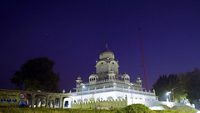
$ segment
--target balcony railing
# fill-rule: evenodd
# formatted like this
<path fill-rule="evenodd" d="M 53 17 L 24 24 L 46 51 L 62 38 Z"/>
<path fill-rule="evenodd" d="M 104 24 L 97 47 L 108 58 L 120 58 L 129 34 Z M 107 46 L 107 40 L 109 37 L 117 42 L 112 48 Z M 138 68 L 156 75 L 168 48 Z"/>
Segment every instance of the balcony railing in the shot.
<path fill-rule="evenodd" d="M 106 92 L 112 91 L 116 91 L 130 93 L 141 94 L 146 95 L 155 96 L 155 93 L 153 92 L 142 90 L 137 90 L 126 88 L 113 87 L 109 87 L 109 88 L 96 89 L 90 90 L 89 89 L 83 90 L 83 89 L 79 92 L 75 92 L 71 94 L 75 95 L 79 95 L 92 94 Z"/>

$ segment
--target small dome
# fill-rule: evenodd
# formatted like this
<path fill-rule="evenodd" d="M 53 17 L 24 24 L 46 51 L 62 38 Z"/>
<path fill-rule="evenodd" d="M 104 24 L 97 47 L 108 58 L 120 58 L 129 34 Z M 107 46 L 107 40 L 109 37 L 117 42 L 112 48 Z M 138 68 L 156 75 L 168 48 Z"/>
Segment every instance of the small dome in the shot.
<path fill-rule="evenodd" d="M 89 76 L 89 80 L 91 78 L 98 78 L 98 76 L 94 74 L 92 74 Z"/>
<path fill-rule="evenodd" d="M 137 78 L 136 82 L 139 83 L 141 83 L 143 81 L 139 78 L 141 77 L 137 77 Z"/>
<path fill-rule="evenodd" d="M 107 49 L 105 50 L 104 51 L 100 53 L 99 59 L 104 59 L 109 58 L 114 59 L 115 57 L 113 52 Z"/>
<path fill-rule="evenodd" d="M 126 83 L 130 83 L 130 76 L 129 75 L 125 73 L 125 74 L 122 75 L 122 80 L 126 81 L 124 82 Z"/>
<path fill-rule="evenodd" d="M 123 73 L 123 77 L 129 79 L 130 79 L 130 76 L 129 75 L 125 73 L 124 75 Z"/>
<path fill-rule="evenodd" d="M 81 77 L 79 76 L 78 75 L 77 80 L 81 80 Z"/>

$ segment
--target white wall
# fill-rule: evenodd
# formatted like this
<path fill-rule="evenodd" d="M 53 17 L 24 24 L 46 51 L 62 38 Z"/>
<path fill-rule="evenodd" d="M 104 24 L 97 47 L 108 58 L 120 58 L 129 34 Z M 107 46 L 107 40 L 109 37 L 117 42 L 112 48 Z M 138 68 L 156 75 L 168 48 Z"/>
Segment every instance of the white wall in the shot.
<path fill-rule="evenodd" d="M 85 99 L 90 100 L 90 98 L 94 98 L 96 102 L 98 98 L 101 100 L 107 100 L 109 96 L 110 97 L 111 97 L 115 100 L 119 99 L 119 97 L 123 97 L 121 98 L 126 99 L 127 97 L 127 105 L 135 104 L 140 103 L 138 104 L 143 104 L 147 106 L 151 106 L 153 103 L 157 102 L 156 96 L 155 95 L 151 96 L 153 95 L 148 95 L 133 93 L 126 92 L 114 91 L 110 91 L 108 92 L 97 93 L 89 94 L 76 95 L 76 93 L 72 93 L 72 95 L 68 98 L 64 99 L 64 101 L 69 101 L 69 105 L 68 107 L 70 108 L 72 103 L 75 101 L 78 103 L 79 101 L 77 100 L 82 100 L 84 102 Z M 63 106 L 64 104 L 66 102 L 63 102 Z"/>

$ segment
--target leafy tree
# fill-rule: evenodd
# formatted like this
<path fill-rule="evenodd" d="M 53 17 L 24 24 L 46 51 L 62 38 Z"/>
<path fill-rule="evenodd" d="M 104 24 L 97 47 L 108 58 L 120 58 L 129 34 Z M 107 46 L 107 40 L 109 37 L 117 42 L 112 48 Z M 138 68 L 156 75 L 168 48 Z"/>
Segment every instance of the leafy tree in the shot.
<path fill-rule="evenodd" d="M 185 77 L 186 76 L 188 77 L 188 81 L 186 87 L 187 85 L 187 92 L 188 96 L 186 97 L 191 101 L 189 102 L 193 102 L 195 100 L 199 100 L 200 98 L 200 71 L 199 69 L 195 69 L 191 72 L 186 73 Z"/>
<path fill-rule="evenodd" d="M 153 90 L 154 88 L 156 92 L 156 96 L 157 95 L 159 100 L 165 100 L 165 98 L 163 96 L 167 90 L 168 85 L 167 87 L 168 83 L 167 85 L 167 75 L 162 75 L 162 77 L 161 75 L 153 86 Z"/>
<path fill-rule="evenodd" d="M 13 77 L 11 78 L 11 82 L 16 85 L 16 87 L 21 89 L 35 91 L 39 90 L 46 91 L 58 91 L 58 85 L 59 77 L 53 70 L 54 62 L 49 59 L 46 57 L 39 57 L 41 58 L 37 58 L 29 60 L 25 63 L 23 64 L 19 70 L 15 72 Z"/>
<path fill-rule="evenodd" d="M 180 100 L 181 97 L 185 95 L 184 85 L 182 85 L 180 77 L 176 74 L 170 74 L 168 75 L 164 75 L 160 76 L 156 82 L 153 86 L 153 87 L 155 90 L 159 100 L 166 100 L 167 96 L 166 98 L 166 92 L 170 91 L 171 93 L 171 100 Z"/>
<path fill-rule="evenodd" d="M 159 100 L 166 100 L 166 98 L 165 94 L 167 91 L 171 91 L 171 95 L 173 100 L 177 100 L 179 101 L 186 98 L 187 96 L 187 100 L 188 99 L 193 103 L 195 101 L 199 102 L 200 96 L 200 70 L 198 69 L 194 69 L 193 71 L 184 73 L 179 75 L 173 74 L 167 76 L 167 75 L 160 76 L 156 82 L 153 86 L 156 92 L 157 97 L 158 95 Z"/>

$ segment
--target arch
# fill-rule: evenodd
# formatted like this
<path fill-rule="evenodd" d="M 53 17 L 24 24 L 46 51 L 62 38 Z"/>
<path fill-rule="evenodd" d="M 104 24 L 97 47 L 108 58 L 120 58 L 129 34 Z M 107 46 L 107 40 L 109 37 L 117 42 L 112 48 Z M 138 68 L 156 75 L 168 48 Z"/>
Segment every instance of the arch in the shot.
<path fill-rule="evenodd" d="M 96 100 L 92 97 L 90 98 L 89 99 L 90 102 L 94 102 Z"/>
<path fill-rule="evenodd" d="M 97 68 L 98 66 L 107 64 L 107 62 L 103 60 L 101 60 L 97 62 L 95 67 Z"/>
<path fill-rule="evenodd" d="M 113 101 L 114 100 L 113 97 L 109 96 L 110 97 L 107 97 L 108 102 L 109 101 Z"/>
<path fill-rule="evenodd" d="M 118 96 L 117 98 L 120 102 L 121 100 L 122 102 L 123 98 L 122 96 Z"/>
<path fill-rule="evenodd" d="M 84 102 L 87 103 L 88 101 L 87 97 L 86 99 L 85 97 Z"/>

